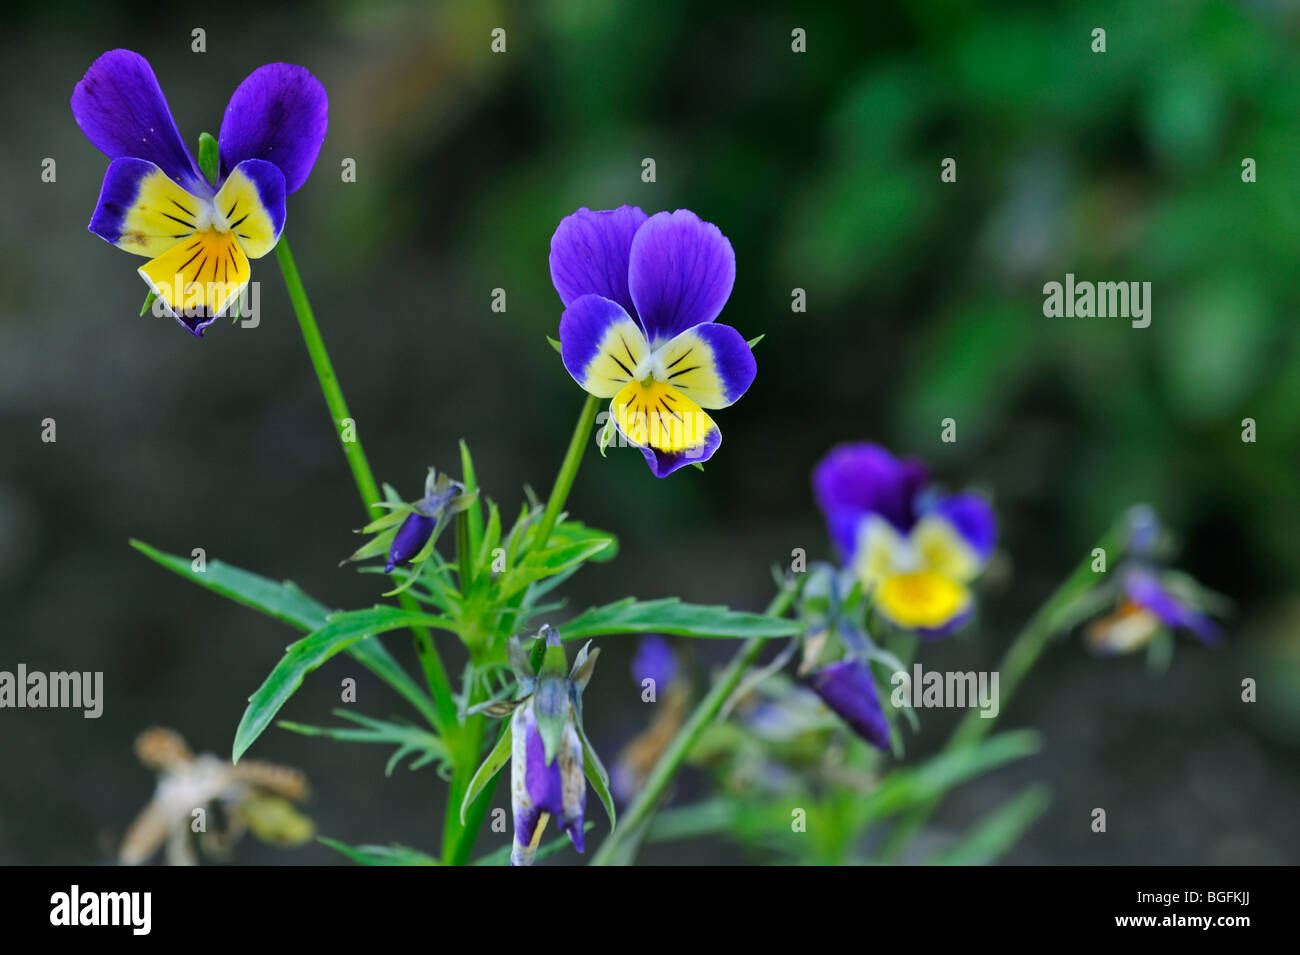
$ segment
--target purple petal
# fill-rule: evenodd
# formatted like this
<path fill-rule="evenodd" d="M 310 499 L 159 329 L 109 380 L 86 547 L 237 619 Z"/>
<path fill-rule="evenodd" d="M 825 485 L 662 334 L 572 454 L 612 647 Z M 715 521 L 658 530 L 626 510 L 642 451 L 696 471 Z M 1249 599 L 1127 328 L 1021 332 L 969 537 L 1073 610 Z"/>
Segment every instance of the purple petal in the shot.
<path fill-rule="evenodd" d="M 103 54 L 92 64 L 74 90 L 71 106 L 75 120 L 91 143 L 111 159 L 128 157 L 146 160 L 155 164 L 187 191 L 201 195 L 211 195 L 211 189 L 200 173 L 178 130 L 154 72 L 143 57 L 129 50 L 115 49 Z"/>
<path fill-rule="evenodd" d="M 526 750 L 525 782 L 528 795 L 537 810 L 551 813 L 558 818 L 564 818 L 563 782 L 561 771 L 561 760 L 555 759 L 547 766 L 543 740 L 530 705 L 525 718 Z"/>
<path fill-rule="evenodd" d="M 702 324 L 680 333 L 659 349 L 656 355 L 655 377 L 662 379 L 707 410 L 726 407 L 738 400 L 750 386 L 756 376 L 756 363 L 752 350 L 738 331 L 727 324 Z"/>
<path fill-rule="evenodd" d="M 705 435 L 703 446 L 689 450 L 675 452 L 659 450 L 651 447 L 637 447 L 642 453 L 653 475 L 659 478 L 663 478 L 684 467 L 707 461 L 716 452 L 721 442 L 720 430 L 714 424 Z"/>
<path fill-rule="evenodd" d="M 594 211 L 584 207 L 561 220 L 551 240 L 549 263 L 553 284 L 563 304 L 569 306 L 582 296 L 592 294 L 617 302 L 629 316 L 636 316 L 628 285 L 630 251 L 634 236 L 648 216 L 639 207 L 625 205 L 614 210 Z"/>
<path fill-rule="evenodd" d="M 574 300 L 564 312 L 559 327 L 562 360 L 569 373 L 584 390 L 598 397 L 613 398 L 622 387 L 633 379 L 639 365 L 650 353 L 640 327 L 616 301 L 591 293 Z"/>
<path fill-rule="evenodd" d="M 856 734 L 881 750 L 889 750 L 889 725 L 882 708 L 869 666 L 859 660 L 851 659 L 832 664 L 821 669 L 811 676 L 809 683 L 830 709 L 843 719 Z"/>
<path fill-rule="evenodd" d="M 656 347 L 687 329 L 716 319 L 730 295 L 735 279 L 735 257 L 731 244 L 715 225 L 705 222 L 689 210 L 678 210 L 672 213 L 662 212 L 649 218 L 636 233 L 630 249 L 629 290 L 648 340 Z"/>
<path fill-rule="evenodd" d="M 847 560 L 855 550 L 858 527 L 862 519 L 871 514 L 878 514 L 902 532 L 909 531 L 916 519 L 915 502 L 917 494 L 929 479 L 927 469 L 917 461 L 898 459 L 882 447 L 867 442 L 836 447 L 817 464 L 813 476 L 814 496 L 828 523 L 831 537 L 843 559 Z"/>
<path fill-rule="evenodd" d="M 952 525 L 971 547 L 982 561 L 987 559 L 995 546 L 997 531 L 996 519 L 988 502 L 976 494 L 961 494 L 940 499 L 933 511 Z"/>
<path fill-rule="evenodd" d="M 388 560 L 385 570 L 390 573 L 395 567 L 407 564 L 426 544 L 434 529 L 435 520 L 417 512 L 413 512 L 408 515 L 400 526 L 391 546 Z"/>
<path fill-rule="evenodd" d="M 656 693 L 665 690 L 676 676 L 677 668 L 677 659 L 672 647 L 663 637 L 656 635 L 648 635 L 639 641 L 631 666 L 632 678 L 639 684 L 646 679 L 651 679 L 655 682 Z"/>
<path fill-rule="evenodd" d="M 1165 586 L 1154 573 L 1143 569 L 1131 569 L 1124 576 L 1125 591 L 1131 601 L 1154 614 L 1170 628 L 1189 630 L 1204 642 L 1212 644 L 1218 642 L 1221 630 L 1210 617 L 1199 609 L 1190 605 Z"/>
<path fill-rule="evenodd" d="M 324 88 L 312 73 L 303 67 L 282 63 L 272 63 L 255 69 L 238 87 L 229 101 L 219 135 L 220 172 L 223 179 L 240 163 L 249 159 L 260 159 L 276 164 L 283 174 L 288 194 L 296 192 L 306 181 L 318 157 L 328 127 L 328 98 Z"/>

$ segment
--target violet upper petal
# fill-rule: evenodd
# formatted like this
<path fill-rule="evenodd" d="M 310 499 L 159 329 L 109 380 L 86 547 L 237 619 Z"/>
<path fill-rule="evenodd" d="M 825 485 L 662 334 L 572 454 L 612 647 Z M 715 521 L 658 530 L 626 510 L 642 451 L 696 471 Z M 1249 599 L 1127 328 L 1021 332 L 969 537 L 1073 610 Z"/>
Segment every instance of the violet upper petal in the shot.
<path fill-rule="evenodd" d="M 927 469 L 919 462 L 899 459 L 880 446 L 868 443 L 855 443 L 837 446 L 819 462 L 813 473 L 814 496 L 828 523 L 831 537 L 844 560 L 854 552 L 859 524 L 867 516 L 876 513 L 902 532 L 909 531 L 916 518 L 915 498 L 929 480 Z"/>
<path fill-rule="evenodd" d="M 254 70 L 235 90 L 226 109 L 219 135 L 220 174 L 223 179 L 240 163 L 249 159 L 260 159 L 276 164 L 284 175 L 287 192 L 292 194 L 305 183 L 318 157 L 328 127 L 328 99 L 325 89 L 313 74 L 303 67 L 284 63 L 271 63 Z"/>
<path fill-rule="evenodd" d="M 635 234 L 648 217 L 639 207 L 625 205 L 613 210 L 594 211 L 585 207 L 562 219 L 551 239 L 549 262 L 552 282 L 566 308 L 584 295 L 593 294 L 616 302 L 631 316 L 637 316 L 628 287 L 630 251 Z"/>
<path fill-rule="evenodd" d="M 652 346 L 656 347 L 689 328 L 716 320 L 730 295 L 735 281 L 735 256 L 731 244 L 716 226 L 700 219 L 695 213 L 683 209 L 671 213 L 661 212 L 649 218 L 636 233 L 631 245 L 628 286 L 638 316 Z"/>
<path fill-rule="evenodd" d="M 97 58 L 74 89 L 71 106 L 75 120 L 91 143 L 111 159 L 126 157 L 146 160 L 155 164 L 188 192 L 210 196 L 211 188 L 200 173 L 192 155 L 184 143 L 153 70 L 142 56 L 127 49 L 114 49 Z"/>

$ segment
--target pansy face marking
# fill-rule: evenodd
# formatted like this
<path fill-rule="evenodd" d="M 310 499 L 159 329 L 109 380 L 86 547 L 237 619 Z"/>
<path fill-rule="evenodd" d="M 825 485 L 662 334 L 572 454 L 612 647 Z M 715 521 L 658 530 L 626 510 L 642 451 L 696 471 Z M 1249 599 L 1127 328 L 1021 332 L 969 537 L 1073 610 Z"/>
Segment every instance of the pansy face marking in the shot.
<path fill-rule="evenodd" d="M 237 88 L 227 108 L 218 139 L 219 172 L 216 184 L 208 182 L 183 142 L 154 73 L 143 57 L 122 48 L 99 56 L 76 87 L 71 100 L 74 117 L 88 139 L 111 159 L 88 230 L 119 248 L 149 259 L 137 272 L 181 324 L 197 336 L 235 302 L 251 277 L 250 259 L 260 258 L 274 249 L 285 223 L 285 197 L 303 185 L 318 155 L 327 128 L 327 97 L 321 84 L 304 68 L 276 62 L 257 69 Z"/>
<path fill-rule="evenodd" d="M 707 411 L 728 407 L 743 395 L 757 374 L 751 348 L 736 329 L 714 322 L 730 295 L 735 275 L 734 251 L 722 232 L 686 209 L 648 216 L 637 207 L 595 212 L 584 208 L 562 220 L 552 239 L 550 261 L 553 283 L 566 307 L 560 323 L 561 356 L 570 375 L 589 394 L 610 400 L 610 414 L 621 435 L 643 453 L 653 474 L 661 478 L 684 466 L 709 459 L 721 443 L 720 431 Z"/>
<path fill-rule="evenodd" d="M 974 598 L 969 585 L 981 574 L 995 543 L 997 523 L 987 502 L 973 493 L 942 497 L 928 490 L 929 476 L 921 464 L 897 459 L 887 451 L 870 443 L 837 447 L 818 466 L 814 474 L 814 491 L 842 558 L 873 599 L 876 610 L 894 626 L 926 636 L 940 636 L 960 626 L 974 611 Z"/>

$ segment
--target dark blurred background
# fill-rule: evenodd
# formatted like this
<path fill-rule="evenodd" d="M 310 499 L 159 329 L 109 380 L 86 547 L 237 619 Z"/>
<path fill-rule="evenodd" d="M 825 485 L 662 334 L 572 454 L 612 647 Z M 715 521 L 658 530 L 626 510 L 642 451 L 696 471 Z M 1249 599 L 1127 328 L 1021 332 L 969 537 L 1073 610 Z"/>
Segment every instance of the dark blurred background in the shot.
<path fill-rule="evenodd" d="M 106 712 L 0 710 L 0 863 L 106 862 L 155 781 L 131 754 L 133 736 L 152 723 L 178 728 L 196 748 L 227 754 L 243 706 L 294 632 L 171 576 L 127 547 L 133 535 L 178 554 L 192 549 L 301 586 L 333 607 L 376 601 L 379 579 L 336 568 L 363 517 L 272 257 L 254 263 L 263 319 L 255 330 L 218 322 L 200 343 L 168 319 L 140 318 L 140 262 L 86 232 L 107 160 L 82 137 L 67 105 L 74 85 L 103 50 L 125 45 L 151 60 L 187 143 L 217 129 L 230 91 L 257 65 L 279 59 L 308 66 L 330 91 L 330 130 L 312 180 L 290 199 L 287 233 L 377 475 L 415 497 L 428 464 L 457 470 L 456 440 L 469 441 L 486 491 L 513 513 L 525 483 L 547 492 L 583 397 L 546 343 L 562 312 L 546 268 L 551 231 L 575 207 L 690 208 L 725 231 L 737 251 L 737 287 L 721 319 L 762 340 L 756 386 L 719 420 L 726 441 L 706 470 L 655 481 L 634 450 L 589 456 L 570 501 L 574 514 L 621 537 L 618 560 L 586 569 L 568 586 L 574 609 L 633 593 L 759 609 L 771 595 L 770 567 L 798 547 L 830 556 L 809 491 L 809 468 L 835 441 L 869 438 L 929 459 L 947 483 L 980 485 L 996 496 L 1010 574 L 986 599 L 979 630 L 925 650 L 931 668 L 991 668 L 1018 627 L 1125 505 L 1147 500 L 1184 536 L 1183 567 L 1237 602 L 1221 651 L 1182 638 L 1168 674 L 1153 678 L 1139 658 L 1097 660 L 1073 637 L 1054 648 L 1002 719 L 1046 733 L 1043 754 L 955 793 L 935 824 L 961 828 L 1034 778 L 1051 784 L 1055 801 L 1008 861 L 1110 863 L 1280 863 L 1300 859 L 1300 693 L 1297 439 L 1300 435 L 1300 95 L 1293 2 L 788 4 L 655 2 L 357 3 L 312 5 L 19 4 L 7 8 L 0 46 L 5 221 L 0 271 L 0 669 L 104 670 Z M 340 840 L 434 847 L 445 787 L 430 770 L 382 775 L 388 751 L 271 731 L 252 752 L 307 771 L 319 831 Z M 1153 323 L 1043 317 L 1042 285 L 1077 277 L 1153 282 Z M 608 758 L 647 718 L 627 666 L 631 644 L 609 639 L 587 706 L 589 734 Z M 363 713 L 404 714 L 404 704 L 343 656 L 313 675 L 283 713 L 304 723 L 331 723 L 341 678 L 357 676 Z M 239 862 L 341 862 L 322 845 L 283 852 L 245 839 Z M 649 862 L 730 861 L 743 857 L 719 843 L 651 847 Z M 951 719 L 928 712 L 915 755 L 938 746 Z M 731 647 L 691 646 L 697 682 Z M 1088 831 L 1092 807 L 1108 809 L 1108 835 Z M 1259 703 L 1239 702 L 1244 676 L 1259 680 Z M 939 442 L 942 418 L 957 418 L 957 443 Z M 957 158 L 957 183 L 940 183 L 942 158 Z M 492 28 L 507 29 L 507 53 L 489 51 Z M 1241 443 L 1242 418 L 1257 420 L 1258 443 Z M 207 30 L 207 53 L 189 52 L 193 28 Z M 1242 157 L 1257 161 L 1258 182 L 1241 182 Z M 806 289 L 807 313 L 791 313 L 792 288 Z M 57 443 L 40 442 L 45 417 L 57 419 Z M 57 182 L 40 182 L 43 158 L 57 160 Z M 495 287 L 507 289 L 508 312 L 489 309 Z M 793 28 L 807 30 L 807 53 L 791 52 Z M 1089 49 L 1096 26 L 1107 29 L 1107 53 Z M 657 182 L 641 182 L 642 158 L 656 159 Z M 356 159 L 357 182 L 340 182 L 343 159 Z M 386 642 L 409 663 L 404 636 Z"/>

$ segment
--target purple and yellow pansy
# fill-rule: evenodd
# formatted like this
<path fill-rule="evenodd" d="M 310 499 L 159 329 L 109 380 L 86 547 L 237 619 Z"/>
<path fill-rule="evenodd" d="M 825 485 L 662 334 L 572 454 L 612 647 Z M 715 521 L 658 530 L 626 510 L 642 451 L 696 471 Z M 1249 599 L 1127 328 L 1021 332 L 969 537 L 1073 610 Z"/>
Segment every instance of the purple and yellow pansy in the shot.
<path fill-rule="evenodd" d="M 813 476 L 814 492 L 842 561 L 854 574 L 879 615 L 895 627 L 926 637 L 942 636 L 964 623 L 974 611 L 973 581 L 982 573 L 996 542 L 996 520 L 987 501 L 975 494 L 942 495 L 931 487 L 927 469 L 919 462 L 899 459 L 883 448 L 867 442 L 838 446 L 817 465 Z"/>
<path fill-rule="evenodd" d="M 286 196 L 304 185 L 318 156 L 327 128 L 328 100 L 323 86 L 306 68 L 277 62 L 257 68 L 239 85 L 227 106 L 217 141 L 217 181 L 209 182 L 183 141 L 155 75 L 145 58 L 129 50 L 118 49 L 101 54 L 74 89 L 71 104 L 76 121 L 91 143 L 111 159 L 88 230 L 117 247 L 150 260 L 137 271 L 178 321 L 196 336 L 232 305 L 250 279 L 250 261 L 273 250 L 285 225 Z"/>
<path fill-rule="evenodd" d="M 623 438 L 641 450 L 653 474 L 662 478 L 682 467 L 707 461 L 719 447 L 722 434 L 707 411 L 728 407 L 743 395 L 757 375 L 753 352 L 738 330 L 715 322 L 730 295 L 735 279 L 735 255 L 723 232 L 686 209 L 649 216 L 638 207 L 626 206 L 602 212 L 583 208 L 562 220 L 551 239 L 550 270 L 554 286 L 565 307 L 559 330 L 561 359 L 571 376 L 588 394 L 611 401 L 610 416 Z"/>

